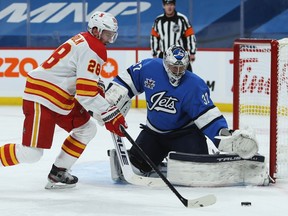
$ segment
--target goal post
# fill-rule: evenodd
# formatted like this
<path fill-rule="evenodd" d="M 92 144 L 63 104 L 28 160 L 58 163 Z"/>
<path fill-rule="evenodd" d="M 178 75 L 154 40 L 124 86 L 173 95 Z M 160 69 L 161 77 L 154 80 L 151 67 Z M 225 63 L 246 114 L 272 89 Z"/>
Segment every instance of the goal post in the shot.
<path fill-rule="evenodd" d="M 269 173 L 272 178 L 281 178 L 288 177 L 288 39 L 277 40 L 271 39 L 250 39 L 247 38 L 235 40 L 234 45 L 233 68 L 234 72 L 233 85 L 233 129 L 242 128 L 248 126 L 252 127 L 255 131 L 259 142 L 259 152 L 269 158 Z"/>

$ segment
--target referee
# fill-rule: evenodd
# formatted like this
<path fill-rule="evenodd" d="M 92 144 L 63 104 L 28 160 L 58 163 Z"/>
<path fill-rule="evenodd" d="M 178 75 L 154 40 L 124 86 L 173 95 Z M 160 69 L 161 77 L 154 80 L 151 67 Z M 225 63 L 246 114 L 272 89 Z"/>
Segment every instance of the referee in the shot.
<path fill-rule="evenodd" d="M 196 47 L 196 38 L 194 34 L 194 31 L 187 17 L 180 13 L 175 10 L 176 5 L 176 0 L 162 0 L 164 10 L 164 14 L 157 16 L 152 27 L 150 43 L 151 48 L 152 52 L 152 56 L 155 57 L 163 58 L 163 54 L 170 46 L 174 44 L 178 44 L 185 48 L 189 52 L 190 56 L 190 60 L 192 63 L 195 59 Z M 191 63 L 190 65 L 189 63 L 188 70 L 192 71 Z"/>

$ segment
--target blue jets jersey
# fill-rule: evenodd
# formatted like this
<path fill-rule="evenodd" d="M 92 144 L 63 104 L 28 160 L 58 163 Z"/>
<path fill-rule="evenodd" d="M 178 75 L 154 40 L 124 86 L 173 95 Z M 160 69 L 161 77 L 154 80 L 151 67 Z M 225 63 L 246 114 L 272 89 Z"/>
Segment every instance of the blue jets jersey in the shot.
<path fill-rule="evenodd" d="M 124 72 L 118 75 L 113 81 L 120 84 L 128 89 L 130 98 L 145 92 L 145 96 L 147 104 L 147 126 L 154 131 L 160 133 L 166 133 L 188 127 L 194 124 L 207 136 L 215 143 L 214 137 L 219 133 L 220 129 L 224 128 L 228 128 L 227 122 L 217 107 L 213 103 L 210 97 L 210 91 L 204 80 L 195 74 L 187 71 L 182 78 L 179 86 L 173 87 L 170 83 L 161 59 L 157 58 L 153 58 L 149 59 L 146 59 L 130 67 Z"/>

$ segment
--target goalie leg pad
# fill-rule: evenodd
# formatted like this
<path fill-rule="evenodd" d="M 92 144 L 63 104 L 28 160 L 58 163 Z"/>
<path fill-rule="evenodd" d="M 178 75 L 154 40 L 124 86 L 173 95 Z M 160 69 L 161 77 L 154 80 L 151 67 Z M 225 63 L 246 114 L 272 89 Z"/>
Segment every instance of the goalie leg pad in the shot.
<path fill-rule="evenodd" d="M 252 159 L 243 159 L 239 156 L 235 154 L 206 155 L 200 155 L 170 152 L 168 159 L 168 169 L 167 176 L 171 183 L 178 185 L 189 186 L 213 187 L 218 186 L 234 186 L 257 185 L 269 185 L 269 176 L 265 161 L 265 157 L 260 155 L 253 156 Z"/>
<path fill-rule="evenodd" d="M 112 180 L 116 182 L 123 181 L 125 181 L 125 179 L 122 172 L 121 166 L 120 166 L 116 151 L 115 149 L 111 149 L 107 151 L 107 153 L 109 157 L 110 162 L 111 176 Z"/>

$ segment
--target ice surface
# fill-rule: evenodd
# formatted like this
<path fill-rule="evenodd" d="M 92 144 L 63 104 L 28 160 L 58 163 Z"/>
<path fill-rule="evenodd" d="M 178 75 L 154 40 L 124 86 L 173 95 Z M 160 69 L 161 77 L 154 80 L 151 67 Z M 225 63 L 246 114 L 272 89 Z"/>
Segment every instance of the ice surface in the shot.
<path fill-rule="evenodd" d="M 62 142 L 68 134 L 61 129 L 56 128 L 52 149 L 46 150 L 42 159 L 34 164 L 23 164 L 12 167 L 0 168 L 0 216 L 7 216 L 74 216 L 79 215 L 84 216 L 88 215 L 119 216 L 169 216 L 184 215 L 205 216 L 209 215 L 218 216 L 251 216 L 259 215 L 263 216 L 280 215 L 286 215 L 288 211 L 288 180 L 280 180 L 275 184 L 268 187 L 241 187 L 198 188 L 180 187 L 175 187 L 185 198 L 192 199 L 209 194 L 215 194 L 217 198 L 216 204 L 205 208 L 191 209 L 185 208 L 175 195 L 166 187 L 157 188 L 114 183 L 110 178 L 110 170 L 107 150 L 114 147 L 108 131 L 103 127 L 98 127 L 98 132 L 95 138 L 91 141 L 82 155 L 72 169 L 72 173 L 80 177 L 76 188 L 61 190 L 45 190 L 46 177 L 61 147 Z M 23 117 L 21 107 L 1 106 L 0 111 L 0 145 L 12 142 L 20 143 Z M 140 130 L 139 123 L 145 123 L 145 109 L 132 109 L 127 117 L 129 127 L 128 132 L 135 138 Z M 248 201 L 253 204 L 249 207 L 241 206 L 242 201 Z M 231 126 L 231 114 L 224 113 Z M 132 146 L 125 140 L 127 147 Z"/>

